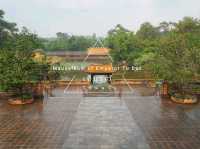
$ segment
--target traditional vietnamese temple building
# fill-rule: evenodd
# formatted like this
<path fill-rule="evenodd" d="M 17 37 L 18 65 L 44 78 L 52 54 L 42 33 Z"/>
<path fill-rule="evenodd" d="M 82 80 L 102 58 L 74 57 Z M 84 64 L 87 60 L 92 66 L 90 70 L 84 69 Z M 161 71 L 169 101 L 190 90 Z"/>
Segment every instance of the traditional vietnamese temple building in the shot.
<path fill-rule="evenodd" d="M 84 72 L 88 74 L 88 81 L 90 81 L 90 85 L 86 88 L 84 92 L 84 96 L 90 96 L 88 97 L 99 96 L 114 96 L 115 94 L 115 88 L 111 85 L 111 81 L 113 73 L 114 73 L 114 69 L 112 65 L 112 59 L 109 54 L 110 49 L 102 47 L 101 48 L 97 47 L 93 47 L 95 48 L 89 48 L 87 51 L 87 56 L 85 60 L 87 60 L 87 58 L 95 58 L 95 61 L 94 61 L 84 69 Z"/>
<path fill-rule="evenodd" d="M 93 47 L 95 48 L 90 48 L 86 50 L 88 51 L 71 51 L 59 50 L 52 52 L 46 52 L 46 55 L 49 57 L 57 57 L 65 59 L 72 61 L 82 61 L 86 58 L 85 57 L 89 56 L 87 60 L 88 61 L 93 62 L 91 61 L 98 62 L 108 60 L 109 58 L 108 56 L 110 49 L 102 47 Z"/>
<path fill-rule="evenodd" d="M 110 60 L 110 56 L 109 55 L 110 49 L 102 47 L 91 47 L 93 48 L 88 48 L 87 51 L 88 61 L 90 62 L 94 62 L 96 65 L 96 63 L 99 64 L 108 64 L 113 62 Z"/>
<path fill-rule="evenodd" d="M 106 83 L 111 84 L 111 79 L 113 71 L 114 73 L 113 69 L 112 64 L 105 64 L 107 65 L 101 64 L 92 64 L 85 68 L 85 72 L 88 73 L 90 79 L 90 83 L 93 85 L 98 84 L 104 84 Z"/>
<path fill-rule="evenodd" d="M 113 71 L 112 63 L 108 61 L 106 61 L 104 61 L 104 62 L 92 64 L 86 67 L 84 71 L 89 74 L 90 82 L 92 85 L 99 84 L 104 84 L 106 83 L 111 84 L 111 79 Z M 89 48 L 87 52 L 89 58 L 90 57 L 96 57 L 97 61 L 99 57 L 107 57 L 107 58 L 109 61 L 109 53 L 110 49 L 102 47 L 95 47 L 93 48 Z"/>

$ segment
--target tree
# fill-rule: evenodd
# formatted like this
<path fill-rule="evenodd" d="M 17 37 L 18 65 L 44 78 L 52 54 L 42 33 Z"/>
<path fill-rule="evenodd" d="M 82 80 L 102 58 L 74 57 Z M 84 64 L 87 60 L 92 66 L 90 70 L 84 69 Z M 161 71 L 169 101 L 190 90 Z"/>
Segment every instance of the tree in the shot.
<path fill-rule="evenodd" d="M 93 45 L 96 39 L 96 37 L 94 36 L 82 36 L 68 35 L 67 33 L 63 33 L 59 32 L 57 34 L 57 38 L 53 39 L 46 39 L 43 43 L 45 50 L 50 51 L 60 50 L 69 51 L 85 51 L 85 50 Z"/>
<path fill-rule="evenodd" d="M 60 32 L 56 33 L 57 38 L 68 38 L 70 36 L 66 33 L 65 33 Z"/>
<path fill-rule="evenodd" d="M 151 40 L 156 38 L 159 37 L 159 28 L 155 27 L 148 22 L 144 23 L 143 23 L 140 28 L 137 32 L 136 35 L 139 39 L 144 40 Z"/>
<path fill-rule="evenodd" d="M 200 34 L 200 30 L 199 29 L 200 23 L 199 19 L 194 18 L 190 17 L 185 17 L 177 23 L 174 23 L 175 29 L 176 32 L 184 34 L 187 33 L 196 33 Z"/>
<path fill-rule="evenodd" d="M 133 32 L 130 31 L 126 29 L 120 25 L 117 25 L 116 27 L 108 32 L 108 35 L 106 39 L 106 45 L 111 49 L 111 55 L 113 56 L 114 62 L 120 62 L 125 61 L 129 63 L 129 64 L 133 64 L 135 59 L 139 56 L 138 55 L 141 51 L 140 45 Z"/>
<path fill-rule="evenodd" d="M 159 77 L 175 85 L 181 94 L 185 94 L 183 88 L 189 84 L 194 78 L 196 76 L 200 74 L 200 39 L 199 32 L 200 34 L 200 26 L 199 24 L 200 22 L 195 19 L 188 18 L 184 18 L 184 19 L 175 24 L 175 28 L 171 30 L 169 34 L 161 38 L 160 37 L 158 49 L 159 47 L 159 49 L 156 53 L 156 54 L 153 65 L 155 74 Z"/>
<path fill-rule="evenodd" d="M 0 10 L 0 48 L 4 47 L 2 46 L 5 45 L 8 39 L 12 37 L 10 36 L 15 33 L 18 29 L 17 30 L 16 25 L 15 23 L 11 23 L 5 20 L 4 17 L 4 11 L 2 10 Z"/>
<path fill-rule="evenodd" d="M 37 35 L 31 33 L 25 28 L 23 28 L 21 32 L 16 34 L 15 37 L 15 41 L 13 49 L 10 49 L 6 48 L 1 50 L 0 53 L 0 71 L 1 69 L 0 77 L 0 81 L 3 86 L 8 90 L 12 90 L 17 91 L 19 97 L 20 95 L 23 100 L 23 95 L 28 91 L 27 84 L 32 83 L 36 83 L 42 79 L 43 72 L 46 68 L 47 70 L 47 65 L 35 62 L 32 58 L 32 53 L 34 49 L 39 48 L 41 44 L 38 39 Z"/>

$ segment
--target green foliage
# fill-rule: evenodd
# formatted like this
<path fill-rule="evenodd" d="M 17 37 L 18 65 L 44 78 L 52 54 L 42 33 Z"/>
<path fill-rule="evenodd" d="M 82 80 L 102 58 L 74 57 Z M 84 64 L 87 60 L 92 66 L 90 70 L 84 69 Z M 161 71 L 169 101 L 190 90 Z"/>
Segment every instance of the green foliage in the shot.
<path fill-rule="evenodd" d="M 176 23 L 172 22 L 161 22 L 157 27 L 147 22 L 141 25 L 140 29 L 135 33 L 126 29 L 122 26 L 118 25 L 113 29 L 109 31 L 107 36 L 103 39 L 106 44 L 105 45 L 111 49 L 111 56 L 113 57 L 114 63 L 120 64 L 122 61 L 129 65 L 139 65 L 155 74 L 155 78 L 160 78 L 176 84 L 178 87 L 187 85 L 194 77 L 198 78 L 200 75 L 200 20 L 190 17 L 186 17 Z M 37 37 L 37 35 L 31 33 L 24 27 L 21 32 L 17 32 L 16 24 L 8 22 L 4 18 L 4 12 L 0 9 L 0 83 L 1 89 L 22 88 L 26 82 L 34 81 L 36 82 L 42 79 L 42 77 L 48 70 L 48 64 L 34 61 L 31 57 L 33 50 L 44 47 L 46 51 L 62 50 L 71 51 L 83 51 L 92 46 L 96 41 L 96 36 L 75 36 L 59 32 L 57 34 L 57 38 L 41 39 Z"/>
<path fill-rule="evenodd" d="M 160 39 L 158 45 L 159 50 L 155 53 L 156 55 L 154 61 L 154 71 L 159 77 L 164 79 L 172 83 L 175 83 L 180 90 L 190 82 L 194 79 L 194 77 L 199 75 L 200 73 L 200 33 L 200 22 L 195 19 L 191 18 L 184 18 L 184 19 L 174 25 L 174 27 L 169 33 L 169 34 L 161 38 Z"/>
<path fill-rule="evenodd" d="M 0 9 L 0 48 L 4 47 L 5 45 L 9 45 L 8 41 L 17 30 L 16 25 L 15 23 L 11 23 L 5 20 L 4 17 L 4 11 Z"/>
<path fill-rule="evenodd" d="M 57 33 L 57 38 L 53 39 L 46 39 L 43 43 L 46 51 L 54 51 L 58 50 L 73 51 L 84 51 L 88 48 L 92 46 L 95 42 L 96 38 L 95 36 L 75 36 L 73 35 L 71 36 L 65 33 L 59 33 L 61 32 Z"/>
<path fill-rule="evenodd" d="M 136 34 L 138 38 L 142 39 L 140 40 L 147 40 L 145 39 L 150 40 L 157 38 L 160 34 L 159 31 L 159 28 L 155 27 L 148 22 L 144 23 L 143 23 L 140 28 L 137 32 Z"/>
<path fill-rule="evenodd" d="M 109 31 L 107 38 L 104 40 L 106 40 L 106 44 L 111 50 L 111 55 L 113 56 L 114 60 L 115 63 L 125 61 L 129 63 L 129 64 L 133 64 L 135 59 L 139 56 L 139 54 L 142 50 L 139 42 L 135 36 L 134 33 L 124 28 L 120 25 L 117 25 L 114 29 Z"/>
<path fill-rule="evenodd" d="M 115 62 L 125 61 L 129 64 L 139 65 L 143 67 L 146 71 L 150 71 L 154 74 L 155 78 L 160 78 L 172 83 L 176 85 L 180 90 L 195 78 L 200 76 L 200 20 L 189 17 L 185 17 L 180 21 L 176 23 L 170 22 L 161 22 L 159 26 L 154 26 L 149 23 L 142 24 L 140 28 L 136 34 L 126 29 L 119 25 L 114 29 L 109 32 L 106 41 L 107 45 L 112 49 L 111 53 L 113 57 Z"/>
<path fill-rule="evenodd" d="M 44 72 L 48 70 L 48 65 L 43 63 L 39 63 L 35 62 L 32 58 L 32 53 L 34 49 L 39 48 L 41 44 L 40 43 L 37 37 L 37 35 L 31 33 L 25 28 L 23 28 L 21 32 L 14 35 L 14 43 L 11 45 L 14 47 L 5 47 L 0 50 L 0 84 L 7 90 L 12 90 L 16 91 L 22 95 L 23 95 L 23 91 L 27 89 L 26 84 L 32 82 L 32 83 L 36 83 L 42 79 Z"/>

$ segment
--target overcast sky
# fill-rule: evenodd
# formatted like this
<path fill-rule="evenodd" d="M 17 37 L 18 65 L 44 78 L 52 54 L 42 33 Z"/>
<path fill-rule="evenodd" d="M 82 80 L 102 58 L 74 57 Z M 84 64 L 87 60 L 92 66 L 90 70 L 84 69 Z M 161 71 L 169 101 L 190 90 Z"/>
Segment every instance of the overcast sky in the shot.
<path fill-rule="evenodd" d="M 0 9 L 2 9 L 6 12 L 5 16 L 7 20 L 17 23 L 19 27 L 24 26 L 28 27 L 30 30 L 35 32 L 41 36 L 46 37 L 55 36 L 56 32 L 63 32 L 80 35 L 90 35 L 95 32 L 98 36 L 102 36 L 106 35 L 107 31 L 114 27 L 115 25 L 120 24 L 129 29 L 136 31 L 139 27 L 141 23 L 148 21 L 155 25 L 162 21 L 175 21 L 179 20 L 185 16 L 189 16 L 196 17 L 200 18 L 200 0 L 0 0 Z"/>

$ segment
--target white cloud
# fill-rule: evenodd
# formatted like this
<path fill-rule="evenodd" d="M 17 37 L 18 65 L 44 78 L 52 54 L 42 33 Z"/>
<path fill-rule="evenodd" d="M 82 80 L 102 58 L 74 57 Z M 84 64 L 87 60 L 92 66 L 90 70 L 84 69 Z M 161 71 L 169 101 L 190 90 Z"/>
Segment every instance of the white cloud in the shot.
<path fill-rule="evenodd" d="M 6 15 L 10 20 L 22 25 L 26 26 L 31 28 L 31 30 L 36 30 L 40 35 L 44 36 L 55 35 L 57 31 L 68 32 L 78 34 L 90 34 L 95 32 L 99 35 L 105 35 L 106 32 L 117 24 L 121 24 L 130 29 L 136 31 L 139 27 L 142 22 L 148 21 L 154 24 L 157 24 L 162 21 L 176 21 L 180 19 L 185 16 L 200 17 L 200 0 L 15 0 L 15 2 L 12 0 L 0 0 L 0 6 L 6 11 Z"/>
<path fill-rule="evenodd" d="M 50 6 L 51 8 L 66 9 L 87 9 L 96 8 L 103 5 L 106 1 L 107 0 L 35 0 L 35 3 L 41 6 L 42 5 L 48 7 Z"/>

